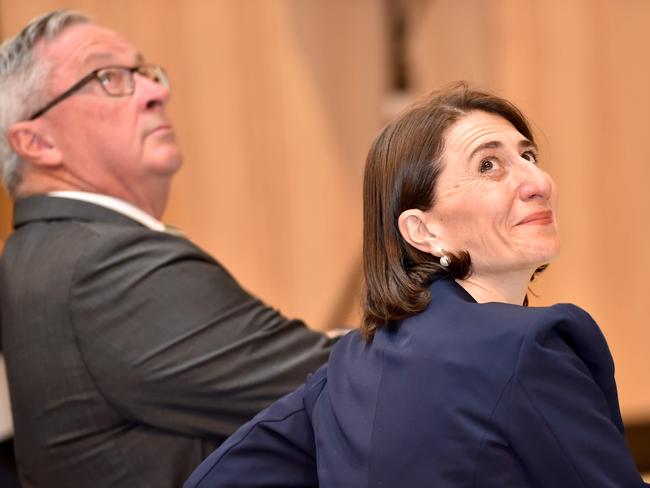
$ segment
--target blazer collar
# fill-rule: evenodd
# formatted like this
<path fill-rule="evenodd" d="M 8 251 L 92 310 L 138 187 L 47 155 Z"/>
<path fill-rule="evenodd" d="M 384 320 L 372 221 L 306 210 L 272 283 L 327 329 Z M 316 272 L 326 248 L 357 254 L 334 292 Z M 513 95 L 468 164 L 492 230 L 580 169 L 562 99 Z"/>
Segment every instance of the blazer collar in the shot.
<path fill-rule="evenodd" d="M 431 303 L 445 301 L 452 297 L 468 303 L 477 303 L 475 299 L 461 286 L 454 279 L 444 278 L 438 278 L 432 282 L 429 288 L 431 295 Z"/>
<path fill-rule="evenodd" d="M 74 199 L 51 197 L 44 195 L 38 195 L 16 200 L 14 207 L 14 214 L 13 227 L 16 229 L 33 221 L 66 220 L 98 221 L 120 225 L 143 226 L 139 223 L 119 213 L 99 205 Z"/>

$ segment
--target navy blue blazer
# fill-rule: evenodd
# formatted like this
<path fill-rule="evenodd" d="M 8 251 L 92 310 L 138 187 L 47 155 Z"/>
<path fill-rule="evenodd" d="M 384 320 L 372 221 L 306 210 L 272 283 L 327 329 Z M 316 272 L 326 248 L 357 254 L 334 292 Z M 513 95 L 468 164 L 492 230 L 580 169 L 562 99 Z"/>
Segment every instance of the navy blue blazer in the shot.
<path fill-rule="evenodd" d="M 498 303 L 479 304 L 454 281 L 438 280 L 431 285 L 431 303 L 423 313 L 404 320 L 395 331 L 380 330 L 369 345 L 353 332 L 338 342 L 328 362 L 299 389 L 281 399 L 243 426 L 203 462 L 186 483 L 185 487 L 305 487 L 336 488 L 359 487 L 536 487 L 553 488 L 644 487 L 626 444 L 617 397 L 612 358 L 604 337 L 593 319 L 577 306 L 564 304 L 546 308 L 528 308 Z"/>

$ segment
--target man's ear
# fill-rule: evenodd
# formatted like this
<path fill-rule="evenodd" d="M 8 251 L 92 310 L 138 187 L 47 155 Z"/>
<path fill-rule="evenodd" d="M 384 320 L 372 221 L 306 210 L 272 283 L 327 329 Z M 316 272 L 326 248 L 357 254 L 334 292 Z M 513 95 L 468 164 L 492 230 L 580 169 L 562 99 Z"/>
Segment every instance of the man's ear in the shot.
<path fill-rule="evenodd" d="M 439 237 L 434 229 L 434 225 L 430 222 L 426 213 L 417 209 L 410 209 L 401 213 L 398 219 L 398 224 L 401 235 L 410 245 L 423 252 L 439 256 L 440 252 L 439 250 L 443 247 Z"/>
<path fill-rule="evenodd" d="M 9 128 L 8 135 L 8 139 L 9 143 L 13 149 L 23 160 L 27 161 L 36 166 L 49 166 L 51 167 L 60 165 L 62 161 L 62 156 L 60 152 L 49 135 L 44 131 L 40 129 L 37 121 L 22 121 L 14 124 Z"/>

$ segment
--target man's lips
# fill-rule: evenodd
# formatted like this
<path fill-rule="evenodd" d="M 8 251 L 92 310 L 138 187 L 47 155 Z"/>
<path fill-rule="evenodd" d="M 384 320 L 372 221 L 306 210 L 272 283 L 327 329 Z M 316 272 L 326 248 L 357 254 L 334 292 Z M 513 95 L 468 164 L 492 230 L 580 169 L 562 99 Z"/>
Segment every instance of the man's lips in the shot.
<path fill-rule="evenodd" d="M 147 135 L 149 135 L 168 132 L 173 132 L 173 126 L 170 124 L 162 124 L 157 126 L 149 131 L 148 131 Z"/>
<path fill-rule="evenodd" d="M 542 211 L 536 212 L 530 214 L 520 221 L 517 225 L 529 224 L 538 225 L 545 225 L 549 224 L 553 222 L 553 214 L 551 210 Z"/>

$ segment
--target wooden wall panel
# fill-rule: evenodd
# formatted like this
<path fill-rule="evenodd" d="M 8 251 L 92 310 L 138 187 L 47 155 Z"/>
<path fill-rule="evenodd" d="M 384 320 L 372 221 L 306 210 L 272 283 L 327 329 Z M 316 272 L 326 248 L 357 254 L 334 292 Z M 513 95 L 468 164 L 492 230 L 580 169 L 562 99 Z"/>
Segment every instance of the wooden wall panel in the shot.
<path fill-rule="evenodd" d="M 0 252 L 2 252 L 3 242 L 7 237 L 10 232 L 11 226 L 11 219 L 12 205 L 4 187 L 0 183 Z M 0 39 L 3 39 L 2 22 L 2 15 L 0 11 Z"/>
<path fill-rule="evenodd" d="M 313 326 L 326 327 L 336 323 L 355 300 L 360 248 L 360 178 L 365 152 L 380 123 L 382 103 L 388 90 L 387 21 L 383 2 L 372 0 L 274 0 L 137 0 L 77 0 L 64 4 L 83 9 L 138 44 L 148 58 L 167 66 L 174 86 L 171 110 L 187 158 L 176 180 L 166 219 L 186 230 L 196 241 L 219 258 L 249 289 L 290 315 L 305 316 Z M 496 91 L 515 101 L 532 118 L 543 151 L 543 163 L 559 184 L 563 255 L 532 288 L 541 296 L 534 303 L 575 302 L 591 312 L 605 331 L 615 357 L 622 407 L 627 420 L 650 417 L 650 392 L 646 377 L 650 373 L 648 277 L 650 270 L 647 216 L 650 212 L 646 186 L 650 170 L 642 145 L 649 129 L 646 115 L 650 108 L 650 59 L 642 53 L 649 43 L 650 3 L 644 0 L 415 0 L 400 2 L 409 9 L 407 55 L 412 96 L 459 78 Z M 64 5 L 61 0 L 0 0 L 0 33 L 12 34 L 33 15 Z"/>
<path fill-rule="evenodd" d="M 12 208 L 11 200 L 9 198 L 4 187 L 0 187 L 0 253 L 2 249 L 2 243 L 8 236 L 11 230 Z"/>
<path fill-rule="evenodd" d="M 287 314 L 305 318 L 310 325 L 324 329 L 354 315 L 361 243 L 361 174 L 367 146 L 379 126 L 381 104 L 386 92 L 384 17 L 380 2 L 335 0 L 305 2 L 298 0 L 220 0 L 214 1 L 104 0 L 1 0 L 2 32 L 13 34 L 34 15 L 63 5 L 89 12 L 98 23 L 114 28 L 138 46 L 148 59 L 163 64 L 170 73 L 173 91 L 170 110 L 185 153 L 185 164 L 176 179 L 166 217 L 224 263 L 247 288 Z"/>
<path fill-rule="evenodd" d="M 532 303 L 576 302 L 592 314 L 605 333 L 615 359 L 622 408 L 627 420 L 650 419 L 650 353 L 649 301 L 650 249 L 648 182 L 650 178 L 650 164 L 643 148 L 650 126 L 647 115 L 650 110 L 650 58 L 641 53 L 650 42 L 650 3 L 640 0 L 549 0 L 542 2 L 531 0 L 448 0 L 432 1 L 422 0 L 412 5 L 410 42 L 412 93 L 421 93 L 456 79 L 466 79 L 476 85 L 489 88 L 516 102 L 532 120 L 542 149 L 542 163 L 560 187 L 561 256 L 531 288 L 540 295 Z"/>

